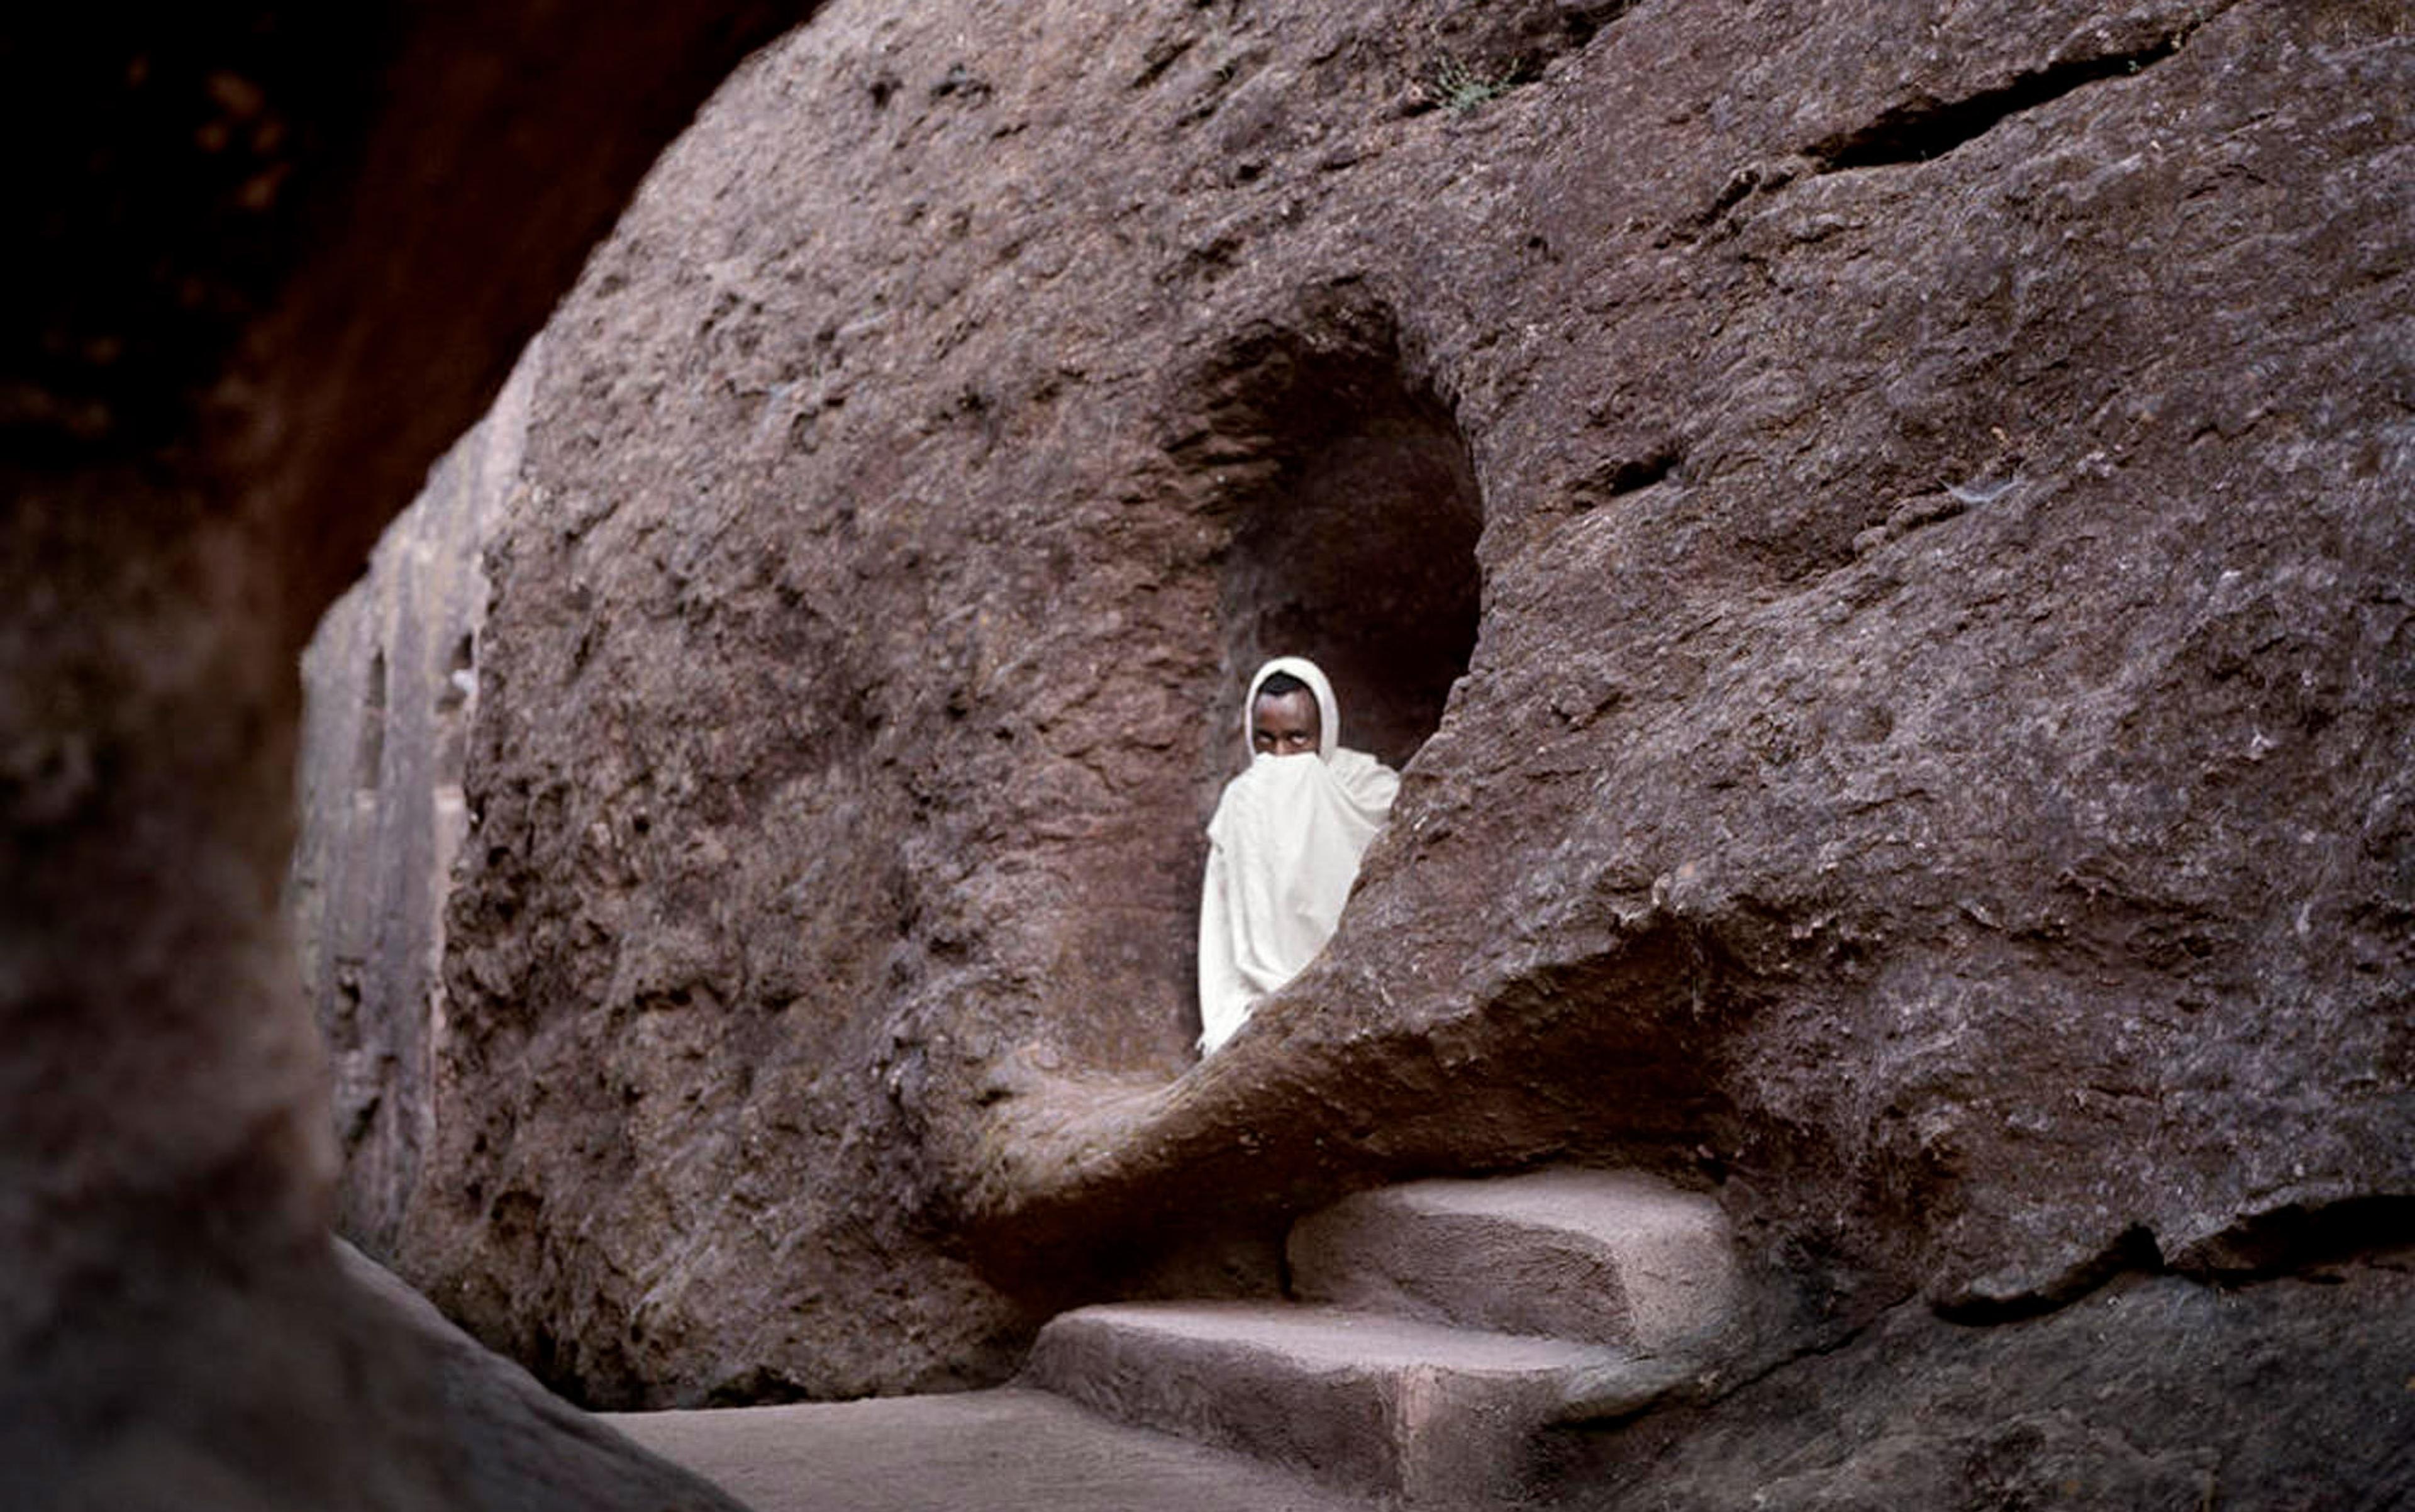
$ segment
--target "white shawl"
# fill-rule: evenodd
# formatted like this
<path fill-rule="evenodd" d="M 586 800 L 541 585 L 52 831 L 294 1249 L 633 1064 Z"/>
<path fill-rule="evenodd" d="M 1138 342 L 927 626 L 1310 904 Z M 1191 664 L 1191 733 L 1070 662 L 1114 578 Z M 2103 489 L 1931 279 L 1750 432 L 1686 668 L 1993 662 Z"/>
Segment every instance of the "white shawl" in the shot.
<path fill-rule="evenodd" d="M 1323 671 L 1303 658 L 1285 657 L 1268 662 L 1252 680 L 1244 703 L 1244 747 L 1252 741 L 1257 687 L 1276 672 L 1287 672 L 1310 686 L 1319 710 L 1320 740 L 1317 756 L 1253 754 L 1250 768 L 1226 785 L 1207 831 L 1210 847 L 1203 885 L 1199 944 L 1201 1052 L 1211 1052 L 1240 1027 L 1261 997 L 1282 987 L 1310 963 L 1332 935 L 1355 880 L 1362 854 L 1388 816 L 1399 786 L 1399 776 L 1366 753 L 1340 748 L 1338 705 Z"/>

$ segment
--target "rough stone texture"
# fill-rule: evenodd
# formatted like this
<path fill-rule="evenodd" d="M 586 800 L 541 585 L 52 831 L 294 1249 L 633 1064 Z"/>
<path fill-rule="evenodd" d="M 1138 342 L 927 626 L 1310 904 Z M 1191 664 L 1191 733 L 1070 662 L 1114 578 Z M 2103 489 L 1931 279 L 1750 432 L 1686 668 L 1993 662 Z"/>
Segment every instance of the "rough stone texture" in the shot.
<path fill-rule="evenodd" d="M 335 1255 L 322 1235 L 308 1265 L 252 1265 L 244 1281 L 268 1299 L 239 1306 L 155 1280 L 112 1296 L 126 1326 L 142 1330 L 155 1347 L 146 1370 L 127 1370 L 111 1354 L 90 1348 L 91 1327 L 53 1347 L 38 1375 L 9 1382 L 7 1471 L 0 1501 L 14 1512 L 315 1512 L 331 1507 L 507 1512 L 551 1508 L 619 1512 L 742 1512 L 735 1501 L 548 1393 L 530 1375 L 461 1334 L 406 1287 L 355 1252 Z"/>
<path fill-rule="evenodd" d="M 1548 1504 L 1609 1512 L 1703 1512 L 1747 1506 L 1865 1512 L 1913 1507 L 1960 1512 L 2048 1506 L 2077 1512 L 2200 1512 L 2204 1507 L 2378 1512 L 2415 1504 L 2415 1390 L 2407 1368 L 2415 1327 L 2415 1251 L 2380 1265 L 2311 1268 L 2307 1277 L 2226 1290 L 2170 1277 L 2128 1279 L 2051 1315 L 1979 1330 L 1945 1323 L 1916 1304 L 1894 1310 L 1838 1352 L 1803 1358 L 1749 1384 L 1713 1408 L 1662 1413 L 1625 1426 L 1566 1434 L 1538 1468 L 1561 1488 Z"/>
<path fill-rule="evenodd" d="M 2128 1267 L 2251 1281 L 2402 1232 L 2415 1186 L 2415 818 L 2409 651 L 2409 41 L 2403 7 L 2342 0 L 1193 6 L 839 7 L 742 74 L 675 153 L 560 315 L 532 399 L 526 501 L 500 538 L 439 1037 L 398 1263 L 485 1337 L 593 1400 L 848 1393 L 999 1378 L 1046 1308 L 1111 1293 L 1273 1291 L 1283 1219 L 1379 1178 L 1570 1159 L 1638 1160 L 1718 1192 L 1778 1309 L 1735 1395 L 1626 1430 L 1670 1433 L 1653 1495 L 1733 1505 L 1752 1475 L 1801 1505 L 1914 1503 L 1970 1465 L 2034 1501 L 2070 1461 L 2105 1469 L 2104 1503 L 2182 1499 L 2200 1468 L 2274 1505 L 2387 1505 L 2404 1464 L 2307 1430 L 2404 1411 L 2356 1361 L 2406 1354 L 2393 1273 L 2348 1265 L 2339 1285 L 2103 1280 Z M 99 326 L 65 324 L 9 399 L 12 580 L 53 584 L 11 610 L 7 1212 L 11 1430 L 57 1438 L 34 1332 L 63 1316 L 97 1375 L 128 1377 L 171 1320 L 323 1217 L 299 1010 L 243 1020 L 226 1001 L 291 1001 L 262 911 L 279 861 L 287 660 L 398 489 L 495 380 L 575 237 L 502 249 L 455 218 L 371 216 L 257 323 L 243 300 L 148 395 L 176 442 L 109 439 Z M 1230 694 L 1259 651 L 1295 644 L 1333 663 L 1355 727 L 1409 768 L 1400 812 L 1331 953 L 1214 1062 L 1181 1077 L 1197 828 L 1227 760 Z M 465 295 L 335 341 L 370 247 Z M 150 1310 L 52 1300 L 127 1254 L 173 1282 Z M 1518 85 L 1465 112 L 1412 108 L 1445 57 L 1498 79 L 1523 54 Z M 222 403 L 278 424 L 193 442 L 184 397 L 236 367 Z M 1829 1393 L 1857 1403 L 1846 1461 L 1787 1419 Z M 402 127 L 380 163 L 495 166 Z M 485 120 L 443 88 L 397 90 L 429 120 Z M 2017 1391 L 1988 1386 L 2033 1340 L 2063 1340 Z M 567 142 L 594 122 L 570 108 L 515 113 Z M 1614 1472 L 1571 1449 L 1578 1504 Z"/>
<path fill-rule="evenodd" d="M 471 1458 L 458 1434 L 499 1402 L 399 1336 L 338 1272 L 325 1243 L 334 1165 L 323 1067 L 276 902 L 292 840 L 295 663 L 307 634 L 441 447 L 471 422 L 655 150 L 738 55 L 802 8 L 767 5 L 276 8 L 202 3 L 176 7 L 20 9 L 0 31 L 0 123 L 18 148 L 11 286 L 0 342 L 0 1459 L 11 1507 L 372 1508 L 609 1505 L 616 1479 L 652 1505 L 723 1505 L 702 1485 L 627 1459 L 622 1475 L 551 1419 Z"/>
<path fill-rule="evenodd" d="M 463 1333 L 398 1278 L 338 1240 L 339 1265 L 355 1296 L 349 1309 L 362 1319 L 361 1331 L 391 1378 L 420 1387 L 418 1398 L 398 1391 L 378 1404 L 388 1416 L 371 1426 L 439 1456 L 432 1469 L 448 1506 L 507 1509 L 556 1506 L 607 1512 L 744 1512 L 740 1504 L 633 1443 L 611 1426 L 560 1400 L 520 1368 L 494 1355 Z"/>
<path fill-rule="evenodd" d="M 843 2 L 737 78 L 669 156 L 558 316 L 532 408 L 526 501 L 501 534 L 468 783 L 473 831 L 452 907 L 428 1181 L 404 1220 L 399 1265 L 478 1332 L 592 1400 L 636 1402 L 907 1389 L 1001 1376 L 1047 1310 L 1103 1295 L 1273 1292 L 1287 1218 L 1376 1180 L 1565 1160 L 1641 1163 L 1718 1190 L 1757 1269 L 1801 1298 L 1762 1321 L 1774 1360 L 1917 1293 L 1973 1324 L 2059 1305 L 2123 1265 L 2288 1271 L 2308 1232 L 2415 1198 L 2415 678 L 2410 678 L 2410 41 L 2402 7 L 2337 0 L 1563 5 L 893 7 Z M 1208 1066 L 1183 1068 L 1199 826 L 1230 759 L 1233 689 L 1272 644 L 1330 659 L 1348 711 L 1408 763 L 1401 803 L 1330 951 Z M 1495 78 L 1518 82 L 1469 111 L 1418 108 L 1447 58 Z"/>
<path fill-rule="evenodd" d="M 1648 1355 L 1715 1352 L 1741 1311 L 1741 1283 L 1727 1220 L 1712 1197 L 1681 1191 L 1639 1173 L 1556 1170 L 1483 1181 L 1438 1180 L 1402 1184 L 1357 1193 L 1294 1224 L 1284 1246 L 1290 1287 L 1305 1300 L 1418 1318 L 1449 1325 L 1612 1345 Z"/>

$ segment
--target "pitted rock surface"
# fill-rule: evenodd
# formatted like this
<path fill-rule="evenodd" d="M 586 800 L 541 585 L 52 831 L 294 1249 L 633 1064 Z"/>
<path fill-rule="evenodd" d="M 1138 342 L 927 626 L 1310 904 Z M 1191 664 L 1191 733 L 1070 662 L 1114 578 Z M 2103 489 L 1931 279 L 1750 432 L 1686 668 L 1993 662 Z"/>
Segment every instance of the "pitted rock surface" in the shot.
<path fill-rule="evenodd" d="M 2223 1312 L 2223 1340 L 2294 1360 L 2348 1319 L 2394 1339 L 2378 1254 L 2415 1196 L 2415 855 L 2407 179 L 2415 47 L 2392 7 L 2281 0 L 1823 5 L 901 7 L 841 3 L 742 70 L 670 155 L 556 317 L 534 373 L 522 493 L 494 539 L 475 715 L 417 1183 L 395 1222 L 394 1262 L 479 1333 L 587 1400 L 636 1404 L 906 1390 L 1003 1379 L 1047 1312 L 1108 1296 L 1273 1295 L 1289 1219 L 1380 1180 L 1566 1161 L 1643 1165 L 1719 1195 L 1754 1276 L 1756 1371 L 1894 1318 L 1942 1372 L 1974 1325 L 2035 1332 L 2122 1272 L 2177 1266 L 2130 1337 L 2143 1358 L 2229 1286 L 2335 1263 L 2351 1283 Z M 1198 829 L 1231 762 L 1238 681 L 1271 649 L 1327 659 L 1352 727 L 1405 768 L 1402 801 L 1328 955 L 1208 1065 L 1185 1070 Z M 1803 1501 L 1948 1484 L 1973 1454 L 1997 1486 L 2043 1487 L 2075 1456 L 2166 1498 L 2190 1496 L 2216 1439 L 2141 1430 L 2137 1455 L 2054 1403 L 2121 1385 L 2121 1360 L 2072 1352 L 1934 1444 L 1890 1440 L 1874 1395 L 1854 1461 L 1795 1485 Z M 2318 1370 L 2292 1385 L 2227 1374 L 2300 1427 L 2341 1420 L 2353 1391 Z M 1761 1468 L 1794 1463 L 1761 1392 L 1705 1407 Z M 1725 1487 L 1714 1455 L 1672 1449 L 1694 1486 Z M 1789 1364 L 1815 1394 L 1854 1355 Z M 2383 1485 L 2388 1466 L 2339 1457 L 2343 1485 Z"/>
<path fill-rule="evenodd" d="M 496 539 L 428 1156 L 397 1257 L 458 1316 L 597 1401 L 892 1390 L 1000 1377 L 1047 1310 L 1105 1295 L 1269 1294 L 1282 1221 L 1347 1190 L 1401 1175 L 1613 1158 L 1718 1184 L 1748 1251 L 1848 1320 L 1915 1292 L 1974 1320 L 2055 1305 L 2119 1266 L 2410 1189 L 2409 454 L 2405 444 L 2409 41 L 2386 7 L 2170 0 L 2152 5 L 1101 7 L 1067 0 L 992 13 L 839 4 L 742 72 L 665 161 L 552 324 L 532 402 L 523 501 Z M 1332 658 L 1346 710 L 1408 760 L 1401 802 L 1330 951 L 1211 1064 L 1183 1075 L 1199 826 L 1230 763 L 1232 688 L 1274 647 Z M 1509 85 L 1469 108 L 1426 107 L 1445 59 Z"/>

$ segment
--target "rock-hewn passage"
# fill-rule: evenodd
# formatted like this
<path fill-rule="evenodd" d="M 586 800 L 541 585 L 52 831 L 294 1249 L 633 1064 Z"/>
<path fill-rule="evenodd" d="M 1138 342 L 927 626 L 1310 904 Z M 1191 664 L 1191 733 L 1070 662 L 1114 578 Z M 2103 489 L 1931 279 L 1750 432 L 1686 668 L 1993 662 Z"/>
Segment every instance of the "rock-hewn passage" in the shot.
<path fill-rule="evenodd" d="M 443 974 L 417 1171 L 390 1256 L 458 1318 L 589 1400 L 638 1404 L 900 1390 L 1004 1379 L 1047 1315 L 1086 1301 L 1274 1295 L 1292 1218 L 1384 1181 L 1573 1160 L 1718 1190 L 1760 1317 L 1706 1423 L 1789 1370 L 1817 1382 L 1858 1329 L 1942 1309 L 1955 1328 L 2044 1325 L 2102 1289 L 2221 1298 L 2336 1264 L 2338 1308 L 2396 1340 L 2380 1268 L 2415 1190 L 2415 726 L 2410 660 L 2409 37 L 2397 8 L 2336 0 L 1735 3 L 918 7 L 843 0 L 739 75 L 664 162 L 554 319 L 533 382 L 521 496 L 494 536 Z M 1233 749 L 1222 721 L 1248 658 L 1279 637 L 1330 662 L 1407 764 L 1402 801 L 1330 951 L 1209 1065 L 1184 1071 L 1198 831 Z M 2010 1460 L 2049 1463 L 2067 1439 L 2008 1428 L 2097 1388 L 2102 1360 L 1984 1408 Z M 2255 1485 L 2245 1453 L 2173 1414 L 2126 1441 Z M 2311 1425 L 2362 1389 L 2309 1368 L 2266 1394 L 2275 1420 Z M 2228 1314 L 2242 1349 L 2297 1326 L 2258 1303 Z"/>
<path fill-rule="evenodd" d="M 677 6 L 288 7 L 196 1 L 173 7 L 17 7 L 0 30 L 0 112 L 12 145 L 9 296 L 0 324 L 0 1496 L 10 1508 L 713 1508 L 727 1501 L 568 1412 L 456 1334 L 429 1333 L 338 1270 L 326 1244 L 334 1175 L 324 1054 L 303 1006 L 278 889 L 292 850 L 297 659 L 308 633 L 441 450 L 474 418 L 655 153 L 740 55 L 806 8 L 748 0 Z"/>
<path fill-rule="evenodd" d="M 389 1253 L 415 1187 L 432 1100 L 430 1037 L 442 1017 L 442 913 L 469 816 L 462 784 L 476 687 L 476 643 L 488 597 L 479 556 L 518 475 L 530 381 L 541 347 L 533 343 L 490 412 L 436 466 L 416 503 L 380 542 L 363 579 L 324 615 L 302 664 L 305 709 L 301 807 L 306 816 L 288 876 L 285 907 L 295 936 L 304 991 L 330 1050 L 335 1124 L 346 1154 L 337 1222 L 363 1245 Z"/>

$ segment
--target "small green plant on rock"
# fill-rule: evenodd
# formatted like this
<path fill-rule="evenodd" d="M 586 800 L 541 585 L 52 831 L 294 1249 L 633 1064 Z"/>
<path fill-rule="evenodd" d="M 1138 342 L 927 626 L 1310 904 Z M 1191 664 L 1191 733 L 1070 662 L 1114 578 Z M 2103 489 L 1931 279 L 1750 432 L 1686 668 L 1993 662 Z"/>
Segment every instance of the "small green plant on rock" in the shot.
<path fill-rule="evenodd" d="M 1434 62 L 1420 85 L 1429 104 L 1457 113 L 1467 112 L 1507 93 L 1522 81 L 1522 68 L 1517 63 L 1497 73 L 1485 72 L 1454 54 L 1444 54 Z"/>

